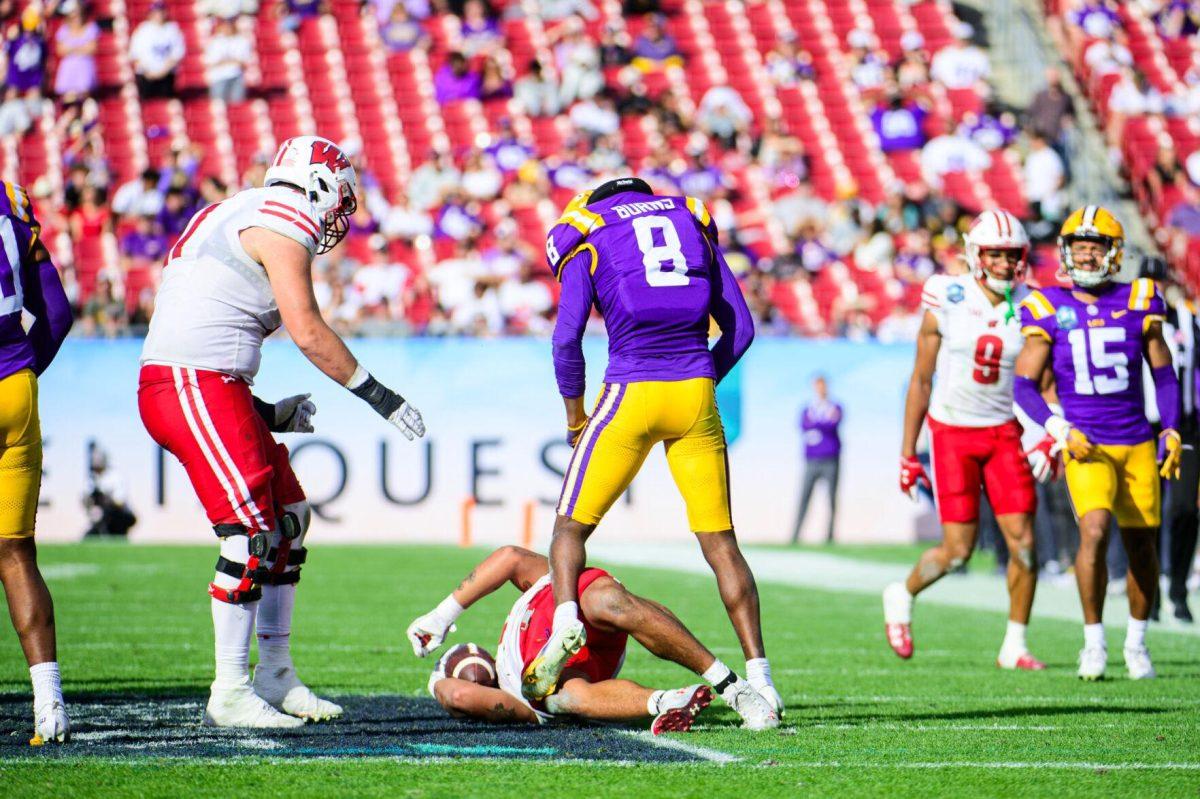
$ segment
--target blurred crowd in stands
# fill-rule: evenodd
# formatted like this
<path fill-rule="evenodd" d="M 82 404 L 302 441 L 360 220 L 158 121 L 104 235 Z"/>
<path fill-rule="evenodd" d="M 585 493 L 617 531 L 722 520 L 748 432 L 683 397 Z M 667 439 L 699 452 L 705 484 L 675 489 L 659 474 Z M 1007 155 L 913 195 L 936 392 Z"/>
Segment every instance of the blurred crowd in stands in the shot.
<path fill-rule="evenodd" d="M 547 0 L 494 7 L 480 0 L 367 0 L 359 10 L 392 55 L 424 50 L 433 68 L 431 91 L 441 107 L 469 101 L 502 105 L 534 121 L 553 117 L 563 145 L 547 156 L 504 115 L 469 148 L 436 148 L 413 168 L 400 193 L 385 192 L 357 138 L 339 142 L 359 171 L 360 203 L 346 242 L 314 264 L 318 301 L 341 332 L 373 334 L 544 334 L 553 324 L 557 290 L 537 242 L 512 217 L 551 198 L 558 209 L 576 192 L 615 175 L 637 173 L 662 193 L 696 195 L 707 204 L 763 332 L 904 340 L 914 335 L 921 282 L 937 271 L 957 268 L 963 230 L 981 206 L 951 188 L 952 178 L 978 180 L 997 160 L 1012 163 L 1020 187 L 1013 200 L 1037 242 L 1035 279 L 1053 279 L 1053 235 L 1066 211 L 1071 167 L 1065 142 L 1075 119 L 1071 100 L 1053 69 L 1029 109 L 1006 108 L 994 98 L 982 30 L 960 19 L 935 53 L 918 30 L 908 30 L 890 51 L 866 28 L 850 29 L 840 44 L 870 133 L 900 177 L 871 203 L 849 182 L 818 190 L 812 180 L 813 155 L 780 115 L 757 115 L 734 86 L 716 84 L 694 99 L 670 76 L 690 66 L 667 24 L 678 3 L 625 0 L 621 16 L 639 21 L 636 35 L 611 19 L 597 27 L 599 0 Z M 153 289 L 166 252 L 196 210 L 244 187 L 260 185 L 270 153 L 263 152 L 232 186 L 203 171 L 204 152 L 184 141 L 142 174 L 121 179 L 109 172 L 95 103 L 98 20 L 81 0 L 40 5 L 0 0 L 6 79 L 0 105 L 0 138 L 17 143 L 50 112 L 62 141 L 63 187 L 39 179 L 29 187 L 48 241 L 109 237 L 119 254 L 86 290 L 73 282 L 72 245 L 54 249 L 87 331 L 113 336 L 143 327 L 153 310 Z M 1200 112 L 1200 59 L 1170 93 L 1148 82 L 1130 54 L 1126 25 L 1130 10 L 1107 0 L 1050 4 L 1063 45 L 1091 75 L 1112 76 L 1106 130 L 1115 157 L 1122 156 L 1126 119 L 1151 116 L 1196 120 Z M 202 0 L 197 4 L 209 18 L 202 59 L 211 98 L 238 104 L 256 89 L 246 81 L 254 55 L 253 25 L 273 24 L 292 32 L 330 12 L 326 0 L 291 0 L 260 10 L 257 0 Z M 1200 152 L 1180 153 L 1171 141 L 1135 181 L 1161 215 L 1165 246 L 1179 248 L 1200 235 Z M 186 43 L 167 6 L 157 0 L 131 32 L 129 51 L 140 98 L 172 98 Z M 801 89 L 821 79 L 820 67 L 794 36 L 782 36 L 762 60 L 763 72 L 779 91 Z M 1184 40 L 1195 57 L 1200 2 L 1136 2 L 1164 40 Z M 550 45 L 527 63 L 515 63 L 501 23 L 532 8 L 540 15 Z M 628 120 L 652 116 L 659 134 L 643 154 L 631 159 L 624 139 Z M 770 219 L 749 219 L 738 199 L 748 175 L 765 183 Z M 458 18 L 457 50 L 442 50 L 433 32 L 448 14 Z M 831 293 L 819 289 L 830 280 L 844 285 Z M 815 296 L 816 313 L 802 311 Z"/>

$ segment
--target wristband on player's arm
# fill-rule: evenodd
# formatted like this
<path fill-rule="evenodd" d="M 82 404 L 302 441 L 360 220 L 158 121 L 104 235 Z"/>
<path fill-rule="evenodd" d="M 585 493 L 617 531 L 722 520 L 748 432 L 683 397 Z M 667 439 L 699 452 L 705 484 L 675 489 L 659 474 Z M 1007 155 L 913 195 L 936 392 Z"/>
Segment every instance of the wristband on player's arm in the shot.
<path fill-rule="evenodd" d="M 262 418 L 272 432 L 279 432 L 275 430 L 276 423 L 275 416 L 275 406 L 252 395 L 252 401 L 255 412 Z"/>
<path fill-rule="evenodd" d="M 1173 366 L 1169 364 L 1152 368 L 1151 373 L 1155 387 L 1156 403 L 1158 407 L 1162 429 L 1178 430 L 1180 418 L 1180 389 L 1178 380 Z"/>
<path fill-rule="evenodd" d="M 403 397 L 385 386 L 377 380 L 360 365 L 357 365 L 354 373 L 344 385 L 354 394 L 366 402 L 378 413 L 386 419 L 391 417 L 393 413 L 403 405 L 405 401 Z"/>
<path fill-rule="evenodd" d="M 1014 379 L 1014 399 L 1017 405 L 1038 425 L 1045 427 L 1048 420 L 1054 415 L 1042 394 L 1038 382 L 1031 378 L 1016 375 Z"/>

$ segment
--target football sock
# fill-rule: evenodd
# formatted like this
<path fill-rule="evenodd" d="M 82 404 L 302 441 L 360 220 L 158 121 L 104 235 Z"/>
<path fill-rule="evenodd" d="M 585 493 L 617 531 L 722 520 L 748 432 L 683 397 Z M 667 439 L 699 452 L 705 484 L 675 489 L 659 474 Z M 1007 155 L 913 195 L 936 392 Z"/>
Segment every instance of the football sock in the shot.
<path fill-rule="evenodd" d="M 650 696 L 647 703 L 647 711 L 650 716 L 657 716 L 659 713 L 659 703 L 667 691 L 661 690 L 656 690 Z"/>
<path fill-rule="evenodd" d="M 701 676 L 706 681 L 710 683 L 719 693 L 723 693 L 725 689 L 734 684 L 738 679 L 736 674 L 727 666 L 717 658 L 713 663 Z"/>
<path fill-rule="evenodd" d="M 555 609 L 552 626 L 552 630 L 557 630 L 562 629 L 574 622 L 578 621 L 579 615 L 578 603 L 573 601 L 560 603 Z"/>
<path fill-rule="evenodd" d="M 1027 625 L 1015 621 L 1009 620 L 1007 624 L 1006 634 L 1002 646 L 1002 650 L 1022 652 L 1027 651 L 1026 634 Z"/>
<path fill-rule="evenodd" d="M 262 598 L 259 604 L 257 620 L 257 636 L 260 667 L 292 667 L 290 653 L 290 632 L 295 598 L 296 584 L 288 585 L 262 585 Z"/>
<path fill-rule="evenodd" d="M 1127 624 L 1127 629 L 1124 647 L 1131 649 L 1141 648 L 1145 646 L 1145 636 L 1148 625 L 1148 620 L 1138 620 L 1130 618 Z"/>
<path fill-rule="evenodd" d="M 1098 623 L 1094 624 L 1084 624 L 1084 633 L 1085 647 L 1091 648 L 1096 647 L 1106 649 L 1106 641 L 1104 631 L 1103 623 Z"/>
<path fill-rule="evenodd" d="M 755 685 L 766 684 L 773 684 L 772 679 L 770 665 L 766 657 L 750 659 L 746 661 L 746 676 L 748 681 Z"/>
<path fill-rule="evenodd" d="M 30 672 L 33 689 L 33 704 L 36 709 L 54 701 L 63 702 L 59 664 L 55 661 L 50 661 L 37 664 L 30 667 Z"/>
<path fill-rule="evenodd" d="M 233 604 L 211 599 L 215 638 L 215 684 L 231 687 L 249 683 L 249 658 L 250 642 L 259 602 Z"/>

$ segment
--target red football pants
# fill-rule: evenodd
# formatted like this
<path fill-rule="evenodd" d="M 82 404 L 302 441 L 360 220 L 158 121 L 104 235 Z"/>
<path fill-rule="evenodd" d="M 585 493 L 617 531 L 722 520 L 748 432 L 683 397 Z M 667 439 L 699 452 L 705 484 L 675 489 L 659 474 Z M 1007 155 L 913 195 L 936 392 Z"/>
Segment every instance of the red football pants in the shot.
<path fill-rule="evenodd" d="M 141 368 L 138 395 L 140 417 L 152 438 L 181 462 L 212 524 L 240 524 L 251 530 L 272 531 L 283 506 L 306 499 L 289 462 L 287 447 L 275 441 L 264 420 L 255 412 L 249 386 L 241 379 L 217 372 L 183 367 L 148 365 Z"/>
<path fill-rule="evenodd" d="M 929 418 L 931 460 L 933 469 L 932 479 L 940 520 L 944 523 L 970 523 L 978 520 L 981 490 L 986 490 L 989 502 L 996 516 L 1021 513 L 1033 514 L 1036 509 L 1035 482 L 1021 443 L 1021 428 L 1016 419 L 998 426 L 976 428 L 948 425 Z"/>

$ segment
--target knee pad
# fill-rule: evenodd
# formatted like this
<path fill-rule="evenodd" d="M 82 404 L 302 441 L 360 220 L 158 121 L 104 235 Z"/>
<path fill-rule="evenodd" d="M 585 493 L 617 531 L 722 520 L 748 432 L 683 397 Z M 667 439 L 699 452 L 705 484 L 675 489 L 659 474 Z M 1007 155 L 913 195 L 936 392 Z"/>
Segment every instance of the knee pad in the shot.
<path fill-rule="evenodd" d="M 267 565 L 262 578 L 262 583 L 268 585 L 283 585 L 294 584 L 299 581 L 300 567 L 306 560 L 307 550 L 302 546 L 311 520 L 311 508 L 307 502 L 303 500 L 283 506 L 279 515 L 277 529 L 271 533 L 271 546 L 266 556 Z"/>
<path fill-rule="evenodd" d="M 268 533 L 258 530 L 252 531 L 241 525 L 223 524 L 213 527 L 221 541 L 221 552 L 215 567 L 216 575 L 207 592 L 215 599 L 232 604 L 244 604 L 254 602 L 261 598 L 262 575 L 266 572 L 263 563 L 270 550 L 270 541 Z"/>

